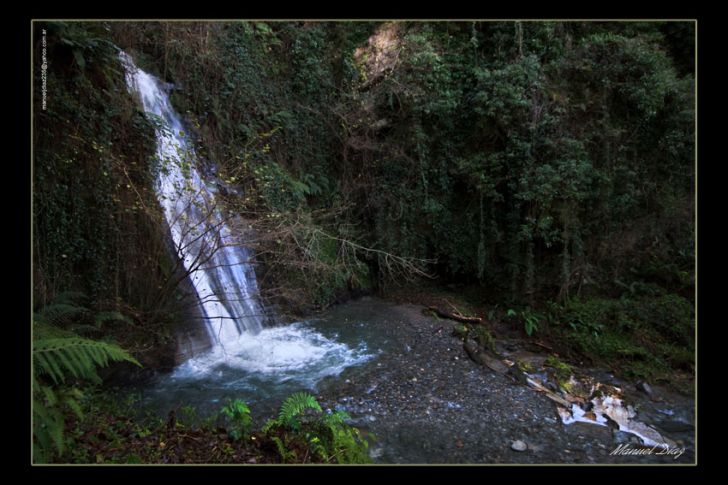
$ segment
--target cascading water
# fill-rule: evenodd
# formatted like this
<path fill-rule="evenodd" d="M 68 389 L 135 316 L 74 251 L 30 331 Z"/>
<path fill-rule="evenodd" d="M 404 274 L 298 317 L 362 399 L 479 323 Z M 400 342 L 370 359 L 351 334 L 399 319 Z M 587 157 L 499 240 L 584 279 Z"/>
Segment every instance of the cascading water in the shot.
<path fill-rule="evenodd" d="M 312 322 L 302 322 L 282 327 L 264 327 L 264 310 L 257 297 L 258 289 L 250 252 L 237 242 L 228 223 L 231 217 L 216 205 L 215 189 L 208 185 L 199 170 L 194 149 L 185 133 L 180 117 L 171 106 L 167 92 L 169 86 L 137 67 L 129 55 L 120 50 L 119 57 L 124 68 L 128 89 L 139 96 L 143 108 L 155 124 L 158 160 L 160 164 L 156 192 L 165 214 L 175 246 L 196 290 L 213 347 L 210 351 L 188 360 L 157 384 L 156 391 L 168 401 L 172 398 L 200 403 L 200 395 L 207 395 L 209 402 L 218 402 L 222 391 L 233 391 L 237 397 L 243 390 L 254 391 L 249 400 L 274 395 L 277 391 L 289 392 L 301 386 L 312 388 L 323 377 L 337 375 L 347 367 L 361 363 L 372 358 L 362 343 L 353 348 L 336 340 L 336 335 L 325 336 L 310 326 Z M 289 383 L 289 388 L 279 389 L 282 383 Z"/>
<path fill-rule="evenodd" d="M 126 71 L 126 81 L 132 91 L 138 93 L 145 112 L 155 115 L 158 123 L 156 128 L 157 154 L 160 164 L 157 193 L 170 228 L 175 246 L 197 292 L 212 341 L 220 345 L 237 340 L 243 332 L 259 333 L 262 328 L 263 310 L 256 297 L 257 285 L 248 250 L 235 242 L 222 211 L 216 206 L 214 195 L 201 176 L 196 165 L 195 153 L 184 132 L 180 118 L 171 106 L 163 85 L 159 80 L 138 68 L 126 53 L 121 52 L 120 56 Z"/>

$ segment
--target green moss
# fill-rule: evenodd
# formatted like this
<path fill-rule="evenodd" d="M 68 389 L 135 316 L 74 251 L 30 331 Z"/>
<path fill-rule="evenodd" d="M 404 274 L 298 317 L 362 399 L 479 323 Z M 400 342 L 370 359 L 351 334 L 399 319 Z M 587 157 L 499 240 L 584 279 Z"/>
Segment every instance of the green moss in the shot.
<path fill-rule="evenodd" d="M 458 323 L 454 325 L 453 331 L 453 335 L 464 340 L 468 337 L 470 330 L 470 329 L 467 325 Z M 435 313 L 430 310 L 426 310 L 433 314 Z"/>
<path fill-rule="evenodd" d="M 534 372 L 535 368 L 532 364 L 524 361 L 518 360 L 516 360 L 516 364 L 518 368 L 521 372 L 527 373 L 531 373 Z"/>
<path fill-rule="evenodd" d="M 569 379 L 573 372 L 572 367 L 568 364 L 562 361 L 556 356 L 550 355 L 545 361 L 544 365 L 553 369 L 558 382 L 563 388 L 563 384 Z"/>

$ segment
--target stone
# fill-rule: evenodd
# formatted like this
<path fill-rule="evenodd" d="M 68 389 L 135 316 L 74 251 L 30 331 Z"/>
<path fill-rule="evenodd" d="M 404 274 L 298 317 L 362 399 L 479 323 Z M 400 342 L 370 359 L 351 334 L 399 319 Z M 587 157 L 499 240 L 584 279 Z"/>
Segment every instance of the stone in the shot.
<path fill-rule="evenodd" d="M 659 428 L 665 432 L 670 433 L 691 432 L 695 429 L 693 424 L 677 420 L 662 420 L 655 423 Z"/>
<path fill-rule="evenodd" d="M 654 394 L 652 389 L 650 385 L 647 383 L 643 381 L 638 381 L 635 386 L 638 391 L 642 392 L 648 396 L 648 397 L 653 398 Z"/>
<path fill-rule="evenodd" d="M 515 440 L 511 445 L 511 449 L 515 451 L 520 451 L 518 452 L 526 451 L 528 447 L 526 443 L 520 440 Z"/>
<path fill-rule="evenodd" d="M 618 430 L 615 429 L 613 433 L 613 437 L 616 444 L 625 444 L 630 442 L 630 438 L 634 435 Z"/>

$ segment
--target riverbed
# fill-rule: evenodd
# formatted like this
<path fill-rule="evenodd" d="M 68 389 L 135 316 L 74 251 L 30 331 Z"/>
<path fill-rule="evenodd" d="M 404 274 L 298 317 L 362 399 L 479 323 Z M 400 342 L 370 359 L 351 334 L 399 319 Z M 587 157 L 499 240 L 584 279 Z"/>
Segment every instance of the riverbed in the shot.
<path fill-rule="evenodd" d="M 582 369 L 604 382 L 624 389 L 624 397 L 636 410 L 639 419 L 676 443 L 675 449 L 647 451 L 636 436 L 618 430 L 613 426 L 599 426 L 583 423 L 563 424 L 554 404 L 546 396 L 470 360 L 458 338 L 452 335 L 455 322 L 423 314 L 421 306 L 394 303 L 371 296 L 337 306 L 309 320 L 265 330 L 228 351 L 225 359 L 212 355 L 192 359 L 168 374 L 158 376 L 144 391 L 142 403 L 164 414 L 183 405 L 194 406 L 201 415 L 214 414 L 228 399 L 239 398 L 249 403 L 258 422 L 272 415 L 285 397 L 301 389 L 315 394 L 324 408 L 345 410 L 351 415 L 353 424 L 376 437 L 369 452 L 376 463 L 693 463 L 695 459 L 695 424 L 694 399 L 653 385 L 651 397 L 636 390 L 634 383 L 622 381 L 602 369 Z M 516 339 L 498 340 L 499 351 L 516 352 L 522 343 Z"/>

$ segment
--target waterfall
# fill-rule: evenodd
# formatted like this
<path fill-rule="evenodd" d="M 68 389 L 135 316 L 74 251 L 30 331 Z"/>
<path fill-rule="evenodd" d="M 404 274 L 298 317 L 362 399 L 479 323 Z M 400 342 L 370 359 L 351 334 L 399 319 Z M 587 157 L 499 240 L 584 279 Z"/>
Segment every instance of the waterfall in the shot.
<path fill-rule="evenodd" d="M 138 68 L 127 54 L 120 50 L 119 56 L 125 70 L 128 89 L 139 97 L 144 111 L 155 126 L 159 172 L 155 189 L 169 227 L 175 247 L 197 293 L 212 347 L 209 351 L 193 356 L 177 366 L 171 374 L 160 378 L 156 400 L 185 393 L 185 399 L 199 399 L 201 395 L 216 403 L 227 388 L 233 397 L 251 389 L 256 390 L 245 398 L 250 400 L 278 389 L 299 390 L 301 386 L 312 389 L 323 377 L 339 375 L 345 368 L 364 363 L 372 357 L 363 342 L 354 348 L 336 340 L 336 336 L 325 336 L 311 327 L 310 322 L 299 322 L 284 326 L 263 328 L 264 310 L 257 298 L 258 289 L 250 252 L 236 241 L 229 223 L 235 217 L 216 205 L 215 188 L 201 175 L 193 145 L 185 132 L 179 116 L 170 104 L 168 93 L 169 85 Z"/>
<path fill-rule="evenodd" d="M 169 85 L 138 68 L 128 54 L 120 51 L 119 56 L 124 67 L 128 89 L 139 96 L 143 108 L 155 124 L 159 173 L 155 190 L 171 232 L 176 250 L 196 290 L 211 341 L 218 346 L 238 341 L 243 333 L 258 334 L 262 329 L 264 311 L 257 298 L 258 288 L 249 250 L 236 242 L 228 223 L 232 216 L 217 205 L 214 188 L 206 182 L 200 173 L 193 145 L 184 130 L 179 116 L 171 106 L 168 94 Z"/>

